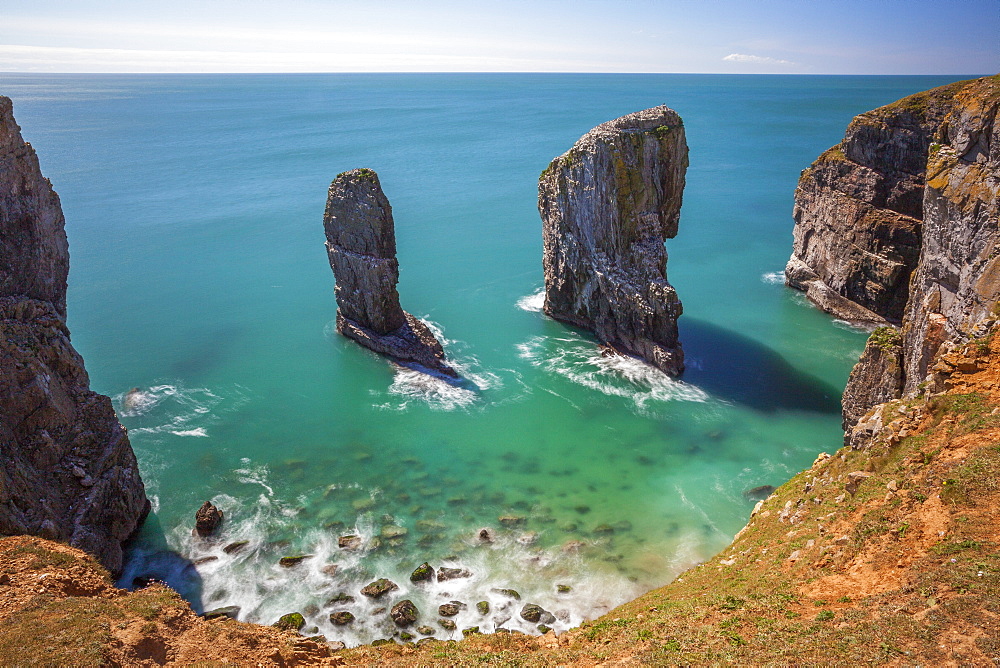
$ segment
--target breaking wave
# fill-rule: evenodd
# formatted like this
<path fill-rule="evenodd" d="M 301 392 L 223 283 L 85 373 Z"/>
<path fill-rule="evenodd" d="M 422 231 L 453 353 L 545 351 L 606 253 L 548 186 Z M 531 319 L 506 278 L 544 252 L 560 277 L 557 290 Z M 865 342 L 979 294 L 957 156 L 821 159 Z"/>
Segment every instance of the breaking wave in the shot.
<path fill-rule="evenodd" d="M 544 306 L 545 294 L 544 289 L 539 289 L 538 291 L 530 295 L 525 296 L 519 299 L 516 303 L 517 308 L 530 312 L 541 312 Z"/>

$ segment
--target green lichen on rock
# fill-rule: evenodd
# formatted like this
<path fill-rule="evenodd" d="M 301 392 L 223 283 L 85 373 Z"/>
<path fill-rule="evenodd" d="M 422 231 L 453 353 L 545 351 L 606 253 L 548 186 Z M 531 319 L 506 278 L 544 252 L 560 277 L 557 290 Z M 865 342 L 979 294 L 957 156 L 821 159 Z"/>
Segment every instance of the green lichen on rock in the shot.
<path fill-rule="evenodd" d="M 902 341 L 902 336 L 899 330 L 890 326 L 883 326 L 875 329 L 869 337 L 871 343 L 878 346 L 884 350 L 888 350 L 900 345 Z"/>
<path fill-rule="evenodd" d="M 299 631 L 305 624 L 305 620 L 301 613 L 294 612 L 281 616 L 279 619 L 273 626 L 281 630 Z"/>

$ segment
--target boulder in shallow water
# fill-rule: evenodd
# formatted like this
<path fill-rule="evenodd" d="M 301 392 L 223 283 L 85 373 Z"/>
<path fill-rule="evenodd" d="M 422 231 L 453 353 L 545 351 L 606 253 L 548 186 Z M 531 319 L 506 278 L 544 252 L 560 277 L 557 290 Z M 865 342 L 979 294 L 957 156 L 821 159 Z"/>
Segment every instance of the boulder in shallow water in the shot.
<path fill-rule="evenodd" d="M 340 592 L 333 597 L 327 601 L 327 605 L 344 605 L 349 604 L 355 602 L 355 597 L 352 596 L 344 592 Z"/>
<path fill-rule="evenodd" d="M 406 599 L 395 604 L 390 611 L 390 615 L 394 623 L 398 626 L 404 627 L 412 624 L 417 620 L 418 614 L 418 610 L 411 600 Z"/>
<path fill-rule="evenodd" d="M 555 621 L 555 617 L 550 613 L 537 604 L 529 603 L 524 606 L 520 612 L 520 616 L 525 620 L 534 623 L 540 622 L 544 624 L 550 624 Z"/>
<path fill-rule="evenodd" d="M 351 624 L 355 620 L 355 616 L 350 611 L 339 611 L 330 614 L 329 618 L 331 623 L 340 626 Z"/>
<path fill-rule="evenodd" d="M 234 606 L 226 606 L 207 611 L 202 614 L 202 617 L 208 620 L 222 618 L 237 619 L 241 610 L 240 606 Z"/>
<path fill-rule="evenodd" d="M 450 619 L 439 619 L 438 624 L 443 628 L 449 631 L 454 631 L 457 627 L 456 623 Z"/>
<path fill-rule="evenodd" d="M 305 624 L 305 620 L 301 613 L 294 612 L 281 616 L 279 619 L 273 626 L 281 630 L 299 631 Z"/>
<path fill-rule="evenodd" d="M 422 635 L 428 636 L 432 636 L 436 632 L 434 628 L 426 625 L 418 626 L 416 630 Z"/>
<path fill-rule="evenodd" d="M 471 577 L 472 573 L 466 569 L 442 567 L 438 569 L 437 576 L 438 581 L 445 581 L 455 579 L 466 578 Z"/>
<path fill-rule="evenodd" d="M 507 588 L 493 588 L 491 591 L 508 597 L 516 600 L 520 600 L 521 598 L 520 594 L 516 590 Z"/>
<path fill-rule="evenodd" d="M 234 554 L 238 553 L 244 549 L 249 545 L 249 541 L 238 541 L 228 544 L 223 547 L 223 551 L 227 554 Z"/>
<path fill-rule="evenodd" d="M 491 528 L 487 527 L 483 527 L 477 531 L 477 538 L 480 542 L 485 543 L 493 543 L 495 539 L 495 533 Z"/>
<path fill-rule="evenodd" d="M 367 585 L 361 589 L 361 594 L 373 599 L 377 599 L 394 590 L 398 589 L 398 585 L 391 581 L 385 578 L 381 578 Z"/>
<path fill-rule="evenodd" d="M 223 512 L 216 507 L 211 502 L 206 501 L 195 514 L 195 532 L 198 537 L 207 537 L 213 534 L 221 524 L 223 520 Z"/>
<path fill-rule="evenodd" d="M 435 573 L 433 569 L 428 562 L 424 562 L 414 570 L 410 576 L 411 582 L 420 582 L 433 581 Z"/>
<path fill-rule="evenodd" d="M 443 617 L 449 617 L 456 616 L 461 611 L 467 608 L 465 604 L 459 601 L 451 601 L 451 602 L 443 604 L 439 606 L 439 614 Z"/>
<path fill-rule="evenodd" d="M 354 535 L 346 535 L 338 537 L 338 547 L 345 550 L 356 550 L 361 547 L 363 540 L 360 536 Z"/>
<path fill-rule="evenodd" d="M 314 555 L 305 555 L 298 555 L 281 557 L 278 564 L 285 568 L 289 568 L 297 566 L 307 559 L 311 558 Z"/>

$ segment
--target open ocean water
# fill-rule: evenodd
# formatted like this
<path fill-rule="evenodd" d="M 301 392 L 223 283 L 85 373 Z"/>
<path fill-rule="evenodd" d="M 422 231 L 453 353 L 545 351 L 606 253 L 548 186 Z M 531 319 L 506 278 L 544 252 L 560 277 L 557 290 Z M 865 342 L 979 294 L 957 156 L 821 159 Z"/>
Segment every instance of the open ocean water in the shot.
<path fill-rule="evenodd" d="M 790 250 L 792 196 L 800 170 L 838 140 L 853 115 L 959 77 L 652 75 L 36 75 L 0 74 L 0 92 L 13 98 L 18 121 L 63 201 L 71 250 L 69 324 L 97 391 L 111 395 L 131 438 L 154 510 L 130 552 L 121 585 L 140 575 L 166 579 L 200 610 L 238 604 L 241 619 L 268 624 L 295 610 L 328 637 L 354 644 L 393 634 L 393 623 L 357 590 L 378 576 L 400 584 L 388 602 L 410 597 L 440 638 L 461 637 L 434 624 L 439 603 L 464 601 L 456 627 L 535 629 L 516 614 L 527 601 L 555 613 L 557 631 L 596 616 L 719 552 L 745 523 L 754 503 L 743 492 L 759 485 L 777 485 L 841 444 L 839 395 L 866 335 L 820 313 L 780 282 Z M 542 278 L 536 177 L 549 161 L 598 123 L 661 103 L 676 109 L 685 121 L 691 155 L 678 238 L 669 241 L 668 275 L 685 306 L 679 326 L 689 369 L 678 382 L 636 361 L 601 357 L 590 337 L 540 314 Z M 376 169 L 395 213 L 402 306 L 442 331 L 447 355 L 479 391 L 464 390 L 393 365 L 334 333 L 335 304 L 321 221 L 328 184 L 337 173 L 357 166 Z M 219 541 L 193 539 L 193 512 L 209 498 L 226 513 Z M 470 570 L 471 577 L 415 587 L 407 575 L 423 561 Z M 356 614 L 353 625 L 336 628 L 328 619 L 338 609 Z M 280 556 L 313 555 L 295 569 L 278 566 Z M 360 535 L 359 550 L 338 549 L 339 535 Z M 481 526 L 496 530 L 492 545 L 476 541 Z M 222 546 L 248 540 L 247 548 L 229 555 Z M 516 527 L 501 526 L 500 516 L 524 518 Z M 123 402 L 131 387 L 141 388 L 138 402 Z M 484 618 L 474 604 L 485 599 L 493 609 Z M 497 588 L 516 589 L 523 600 L 515 602 Z M 328 603 L 344 592 L 355 602 Z"/>

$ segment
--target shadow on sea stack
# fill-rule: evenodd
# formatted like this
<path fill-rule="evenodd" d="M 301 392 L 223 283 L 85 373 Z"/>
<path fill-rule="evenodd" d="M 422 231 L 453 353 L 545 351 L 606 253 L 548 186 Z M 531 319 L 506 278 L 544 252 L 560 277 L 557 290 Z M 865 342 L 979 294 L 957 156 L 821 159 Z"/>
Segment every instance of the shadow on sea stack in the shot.
<path fill-rule="evenodd" d="M 590 330 L 613 351 L 642 358 L 673 377 L 684 370 L 682 349 L 678 339 L 677 319 L 682 313 L 681 303 L 666 276 L 667 253 L 663 241 L 676 235 L 689 156 L 682 120 L 677 113 L 663 105 L 618 118 L 598 126 L 579 139 L 569 151 L 554 159 L 539 179 L 539 210 L 543 223 L 545 297 L 544 312 L 551 317 Z"/>
<path fill-rule="evenodd" d="M 337 331 L 370 349 L 406 366 L 416 367 L 453 378 L 459 376 L 445 361 L 442 346 L 425 324 L 401 308 L 396 287 L 399 274 L 391 206 L 383 192 L 377 174 L 371 169 L 356 169 L 339 174 L 330 186 L 324 218 L 327 251 L 336 282 L 335 294 L 338 307 L 336 321 Z"/>

